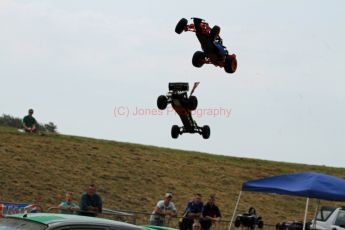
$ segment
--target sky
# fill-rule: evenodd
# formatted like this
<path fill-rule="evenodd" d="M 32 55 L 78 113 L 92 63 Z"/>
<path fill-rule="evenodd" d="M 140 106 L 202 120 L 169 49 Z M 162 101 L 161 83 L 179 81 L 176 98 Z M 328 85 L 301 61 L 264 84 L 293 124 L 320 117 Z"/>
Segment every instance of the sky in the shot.
<path fill-rule="evenodd" d="M 150 0 L 145 1 L 81 0 L 0 0 L 0 113 L 23 118 L 29 108 L 35 109 L 34 115 L 40 123 L 55 122 L 60 133 L 204 152 L 231 156 L 310 164 L 345 167 L 345 77 L 345 1 L 300 0 L 282 1 L 269 0 L 253 1 L 220 0 L 215 2 L 199 0 L 184 1 L 180 0 L 172 1 Z M 228 74 L 218 67 L 207 65 L 199 69 L 192 66 L 191 59 L 194 52 L 201 49 L 194 33 L 175 34 L 174 30 L 176 23 L 182 18 L 200 17 L 206 19 L 211 26 L 219 24 L 224 44 L 230 52 L 237 54 L 238 68 L 234 74 Z M 168 82 L 201 82 L 195 93 L 199 102 L 198 109 L 193 115 L 199 126 L 210 125 L 211 137 L 207 141 L 197 134 L 184 134 L 175 140 L 170 137 L 171 125 L 182 125 L 178 117 L 171 109 L 159 113 L 156 106 L 157 97 L 168 92 Z"/>

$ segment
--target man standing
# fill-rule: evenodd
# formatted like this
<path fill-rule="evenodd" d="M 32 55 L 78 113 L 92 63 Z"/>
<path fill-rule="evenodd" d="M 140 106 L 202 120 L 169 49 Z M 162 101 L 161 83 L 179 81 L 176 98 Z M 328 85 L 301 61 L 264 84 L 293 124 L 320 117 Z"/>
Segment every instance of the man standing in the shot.
<path fill-rule="evenodd" d="M 221 216 L 221 214 L 219 208 L 216 206 L 215 201 L 215 195 L 211 194 L 213 195 L 210 195 L 208 201 L 204 207 L 203 208 L 202 216 L 202 220 L 200 221 L 202 229 L 203 230 L 208 230 L 211 228 L 212 224 L 217 222 L 220 220 Z"/>
<path fill-rule="evenodd" d="M 29 109 L 28 114 L 28 115 L 23 118 L 23 126 L 25 131 L 31 133 L 35 132 L 37 131 L 36 124 L 37 126 L 37 122 L 36 120 L 33 116 L 33 111 L 34 113 L 33 109 Z"/>
<path fill-rule="evenodd" d="M 80 215 L 89 216 L 97 216 L 98 213 L 102 213 L 102 200 L 99 194 L 97 193 L 96 192 L 96 187 L 94 184 L 90 184 L 86 192 L 81 195 L 80 204 Z"/>
<path fill-rule="evenodd" d="M 202 196 L 200 193 L 196 193 L 194 196 L 193 200 L 188 202 L 185 210 L 184 217 L 180 226 L 180 230 L 192 230 L 194 221 L 197 222 L 200 218 L 202 213 L 203 205 L 202 200 Z"/>
<path fill-rule="evenodd" d="M 177 212 L 176 208 L 174 204 L 171 200 L 172 200 L 172 193 L 166 193 L 163 200 L 158 201 L 155 208 L 150 217 L 150 225 L 160 226 L 164 226 L 166 225 L 165 221 L 165 217 L 175 217 L 177 216 Z"/>

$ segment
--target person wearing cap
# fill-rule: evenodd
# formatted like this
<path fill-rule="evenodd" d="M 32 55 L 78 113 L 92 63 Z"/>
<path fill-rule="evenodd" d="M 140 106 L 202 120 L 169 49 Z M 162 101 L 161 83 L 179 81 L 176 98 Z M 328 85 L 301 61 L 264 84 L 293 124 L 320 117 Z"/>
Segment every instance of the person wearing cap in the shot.
<path fill-rule="evenodd" d="M 177 215 L 177 211 L 175 206 L 173 202 L 171 201 L 173 196 L 172 197 L 172 193 L 166 193 L 163 200 L 158 201 L 150 217 L 150 225 L 160 226 L 164 226 L 166 225 L 165 221 L 166 217 L 176 217 Z"/>
<path fill-rule="evenodd" d="M 36 119 L 33 116 L 33 111 L 34 113 L 33 109 L 29 109 L 28 114 L 28 115 L 23 118 L 23 126 L 25 131 L 31 133 L 36 132 L 37 130 L 37 126 L 36 128 L 37 123 Z"/>
<path fill-rule="evenodd" d="M 215 203 L 216 199 L 214 194 L 211 194 L 209 197 L 208 201 L 203 208 L 201 221 L 200 221 L 202 229 L 203 230 L 208 230 L 211 228 L 212 224 L 217 223 L 219 220 L 220 222 L 221 215 L 220 211 L 218 207 Z"/>

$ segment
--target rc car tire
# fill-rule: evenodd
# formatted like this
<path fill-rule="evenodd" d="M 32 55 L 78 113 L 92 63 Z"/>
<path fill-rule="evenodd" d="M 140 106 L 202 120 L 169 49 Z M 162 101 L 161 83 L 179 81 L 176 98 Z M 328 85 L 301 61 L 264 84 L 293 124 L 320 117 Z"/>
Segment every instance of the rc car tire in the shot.
<path fill-rule="evenodd" d="M 217 37 L 218 36 L 219 36 L 220 31 L 220 27 L 216 25 L 211 29 L 210 34 L 211 35 L 209 35 L 213 42 Z"/>
<path fill-rule="evenodd" d="M 188 106 L 189 110 L 193 111 L 194 110 L 197 108 L 198 102 L 197 97 L 192 95 L 192 96 L 189 97 L 188 102 Z"/>
<path fill-rule="evenodd" d="M 181 34 L 185 29 L 188 23 L 188 20 L 184 18 L 182 18 L 177 24 L 175 28 L 175 31 L 177 34 Z"/>
<path fill-rule="evenodd" d="M 173 125 L 171 130 L 171 134 L 172 138 L 177 139 L 180 133 L 180 129 L 177 125 Z"/>
<path fill-rule="evenodd" d="M 204 53 L 205 52 L 200 51 L 196 51 L 193 56 L 192 61 L 193 66 L 197 67 L 198 68 L 202 67 L 205 62 L 205 57 L 206 57 Z"/>
<path fill-rule="evenodd" d="M 227 55 L 225 59 L 224 68 L 225 72 L 230 73 L 234 73 L 236 71 L 237 67 L 237 60 L 235 55 L 228 55 L 228 57 Z"/>
<path fill-rule="evenodd" d="M 208 139 L 210 136 L 210 127 L 208 125 L 204 125 L 206 126 L 203 126 L 202 131 L 202 135 L 204 139 Z"/>
<path fill-rule="evenodd" d="M 166 109 L 168 102 L 168 100 L 166 96 L 164 95 L 160 95 L 157 99 L 157 107 L 161 110 L 162 110 Z"/>
<path fill-rule="evenodd" d="M 264 225 L 263 221 L 259 221 L 258 224 L 258 228 L 261 229 L 262 229 Z"/>
<path fill-rule="evenodd" d="M 235 223 L 235 227 L 238 227 L 236 228 L 240 227 L 241 223 L 240 219 L 238 218 L 236 218 Z"/>

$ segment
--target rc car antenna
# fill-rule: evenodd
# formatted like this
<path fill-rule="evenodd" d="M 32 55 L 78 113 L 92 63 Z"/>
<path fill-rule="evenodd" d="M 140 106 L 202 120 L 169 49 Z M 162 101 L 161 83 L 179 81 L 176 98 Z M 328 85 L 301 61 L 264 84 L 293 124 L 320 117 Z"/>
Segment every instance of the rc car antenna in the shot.
<path fill-rule="evenodd" d="M 192 95 L 197 87 L 200 83 L 201 82 L 195 82 L 190 94 L 190 97 Z"/>

